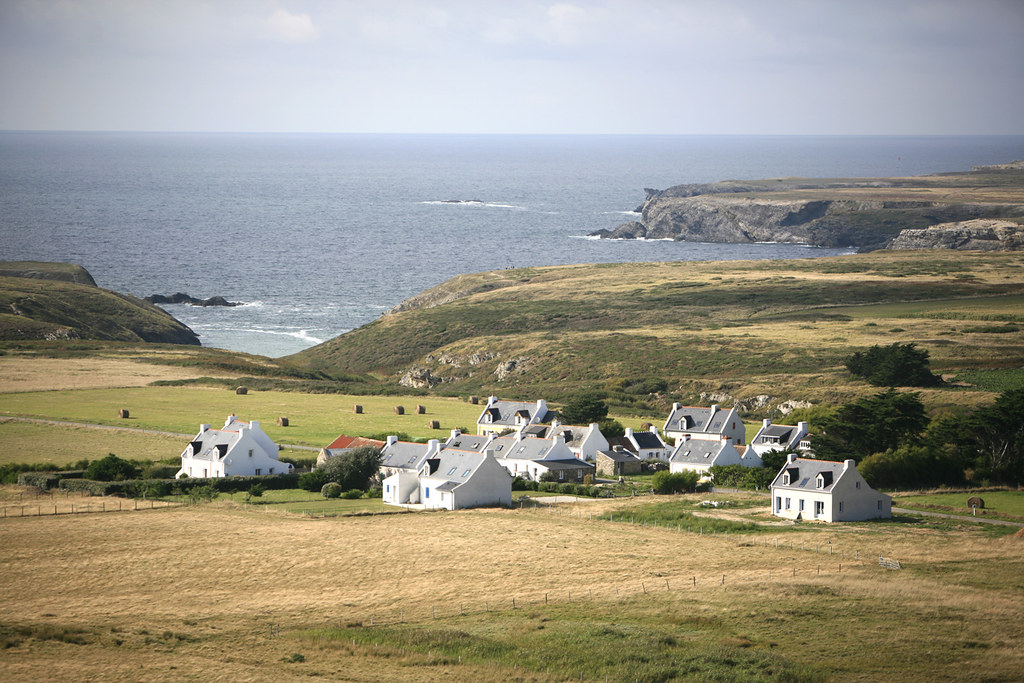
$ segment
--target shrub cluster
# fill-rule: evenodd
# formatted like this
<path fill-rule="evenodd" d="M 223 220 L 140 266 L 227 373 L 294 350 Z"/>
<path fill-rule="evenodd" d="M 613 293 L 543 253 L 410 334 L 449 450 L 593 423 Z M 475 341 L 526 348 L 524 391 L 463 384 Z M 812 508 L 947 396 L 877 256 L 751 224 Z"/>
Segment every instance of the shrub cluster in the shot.
<path fill-rule="evenodd" d="M 512 484 L 512 491 L 537 491 L 587 497 L 609 497 L 613 495 L 612 491 L 599 486 L 594 486 L 585 484 L 561 483 L 550 481 L 543 481 L 539 482 L 526 480 L 520 477 L 514 477 Z"/>

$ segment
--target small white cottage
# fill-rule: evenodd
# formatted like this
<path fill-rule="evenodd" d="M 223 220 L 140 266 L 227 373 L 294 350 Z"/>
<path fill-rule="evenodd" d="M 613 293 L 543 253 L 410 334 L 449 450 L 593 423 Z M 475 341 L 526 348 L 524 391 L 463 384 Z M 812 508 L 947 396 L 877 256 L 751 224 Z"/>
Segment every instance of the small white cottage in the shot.
<path fill-rule="evenodd" d="M 792 453 L 771 484 L 773 515 L 794 520 L 816 520 L 828 522 L 845 521 L 859 521 L 877 518 L 891 518 L 891 497 L 871 488 L 857 470 L 853 459 L 840 462 L 800 458 Z"/>
<path fill-rule="evenodd" d="M 221 429 L 213 429 L 207 424 L 200 425 L 200 430 L 181 454 L 181 467 L 174 477 L 210 478 L 232 476 L 255 476 L 288 473 L 292 471 L 292 464 L 278 461 L 278 447 L 261 428 L 258 421 L 243 422 L 231 414 Z"/>
<path fill-rule="evenodd" d="M 663 428 L 665 438 L 675 440 L 676 445 L 683 437 L 708 440 L 719 440 L 725 437 L 731 438 L 734 444 L 741 445 L 745 444 L 745 426 L 734 408 L 725 411 L 716 404 L 709 407 L 684 406 L 675 402 Z"/>
<path fill-rule="evenodd" d="M 484 506 L 511 505 L 511 488 L 512 476 L 491 457 L 476 451 L 445 447 L 439 449 L 423 461 L 417 471 L 401 470 L 383 480 L 383 502 L 387 504 L 428 509 L 458 509 Z"/>

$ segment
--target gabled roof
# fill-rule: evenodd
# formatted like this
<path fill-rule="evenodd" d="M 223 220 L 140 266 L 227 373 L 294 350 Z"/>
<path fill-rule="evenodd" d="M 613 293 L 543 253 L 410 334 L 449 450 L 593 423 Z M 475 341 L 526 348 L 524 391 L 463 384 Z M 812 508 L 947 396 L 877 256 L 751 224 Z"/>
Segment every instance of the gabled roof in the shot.
<path fill-rule="evenodd" d="M 609 451 L 598 451 L 598 455 L 609 459 L 615 462 L 638 462 L 639 458 L 634 453 L 627 451 L 620 451 L 613 450 Z"/>
<path fill-rule="evenodd" d="M 385 442 L 372 439 L 368 439 L 363 437 L 341 435 L 325 448 L 328 450 L 337 450 L 352 449 L 367 446 L 373 446 L 381 449 L 385 444 Z"/>
<path fill-rule="evenodd" d="M 666 448 L 666 444 L 662 441 L 658 435 L 650 431 L 633 431 L 633 438 L 636 442 L 639 448 L 648 449 L 662 449 Z"/>
<path fill-rule="evenodd" d="M 240 420 L 232 414 L 227 419 L 223 428 L 210 428 L 202 429 L 189 443 L 184 454 L 194 459 L 216 461 L 222 459 L 233 446 L 241 439 L 243 430 L 250 430 L 258 445 L 270 455 L 276 459 L 277 455 L 277 446 L 261 430 L 258 422 L 252 423 Z"/>
<path fill-rule="evenodd" d="M 494 438 L 487 450 L 493 452 L 495 458 L 525 460 L 540 460 L 547 456 L 555 444 L 555 440 L 532 437 L 526 437 L 518 440 L 512 436 Z"/>
<path fill-rule="evenodd" d="M 713 408 L 705 407 L 680 406 L 671 412 L 664 427 L 664 431 L 696 431 L 701 432 L 708 431 L 704 428 L 709 422 L 711 417 L 715 412 Z"/>
<path fill-rule="evenodd" d="M 726 446 L 731 446 L 729 442 L 694 439 L 688 439 L 677 446 L 670 458 L 670 463 L 678 463 L 700 465 L 707 465 L 712 464 Z"/>
<path fill-rule="evenodd" d="M 381 467 L 408 469 L 416 470 L 431 450 L 430 444 L 397 441 L 383 447 L 382 453 Z"/>
<path fill-rule="evenodd" d="M 772 438 L 783 444 L 788 443 L 797 429 L 797 426 L 779 425 L 773 424 L 763 428 L 757 438 L 757 442 L 773 443 L 767 439 Z"/>
<path fill-rule="evenodd" d="M 489 435 L 482 436 L 473 434 L 460 433 L 449 438 L 445 444 L 445 448 L 457 448 L 467 450 L 480 451 L 493 437 Z"/>
<path fill-rule="evenodd" d="M 829 492 L 838 480 L 846 467 L 845 463 L 841 462 L 802 458 L 796 458 L 782 467 L 772 483 L 772 487 L 790 490 L 820 491 Z M 824 478 L 824 485 L 821 489 L 817 487 L 817 478 L 820 473 Z M 790 476 L 790 484 L 783 484 L 784 477 L 787 472 Z"/>
<path fill-rule="evenodd" d="M 429 467 L 429 471 L 421 472 L 421 476 L 433 479 L 443 479 L 444 483 L 435 486 L 435 490 L 452 490 L 469 480 L 488 456 L 475 451 L 444 447 L 424 464 L 424 468 Z"/>
<path fill-rule="evenodd" d="M 561 470 L 595 469 L 595 465 L 582 460 L 574 459 L 545 460 L 539 461 L 536 464 L 547 469 L 556 471 Z"/>
<path fill-rule="evenodd" d="M 542 415 L 536 415 L 538 408 L 538 402 L 525 402 L 494 399 L 485 408 L 478 420 L 478 424 L 485 424 L 503 426 L 511 428 L 517 426 L 523 422 L 549 422 L 555 415 L 546 408 L 546 403 Z M 489 416 L 489 421 L 484 420 L 484 416 Z"/>

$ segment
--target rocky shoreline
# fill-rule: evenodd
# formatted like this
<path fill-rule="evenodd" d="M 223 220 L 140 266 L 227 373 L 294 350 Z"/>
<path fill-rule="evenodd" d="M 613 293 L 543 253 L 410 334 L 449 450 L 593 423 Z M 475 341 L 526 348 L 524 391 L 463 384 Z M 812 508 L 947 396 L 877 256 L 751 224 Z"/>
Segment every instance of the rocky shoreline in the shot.
<path fill-rule="evenodd" d="M 240 302 L 231 302 L 220 296 L 216 296 L 205 299 L 196 298 L 181 292 L 169 296 L 163 295 L 153 295 L 145 297 L 144 300 L 150 303 L 157 304 L 183 304 L 201 307 L 210 307 L 214 306 L 229 307 L 234 307 L 242 305 Z"/>
<path fill-rule="evenodd" d="M 610 230 L 597 230 L 589 235 L 607 239 L 637 239 L 737 243 L 778 242 L 837 248 L 849 247 L 864 251 L 888 248 L 921 248 L 1022 250 L 1024 240 L 1024 161 L 996 166 L 978 167 L 968 173 L 906 178 L 828 179 L 776 179 L 678 185 L 664 190 L 645 189 L 646 198 L 639 210 L 641 217 Z"/>

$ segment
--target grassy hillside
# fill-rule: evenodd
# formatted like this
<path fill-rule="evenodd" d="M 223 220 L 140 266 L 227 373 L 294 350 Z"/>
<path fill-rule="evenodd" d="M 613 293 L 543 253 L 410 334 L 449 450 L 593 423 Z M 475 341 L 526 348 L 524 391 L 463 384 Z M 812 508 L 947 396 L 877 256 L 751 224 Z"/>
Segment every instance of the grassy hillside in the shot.
<path fill-rule="evenodd" d="M 831 258 L 781 261 L 631 263 L 519 269 L 459 276 L 406 302 L 390 315 L 290 358 L 295 363 L 326 373 L 372 373 L 394 385 L 411 368 L 429 369 L 438 392 L 560 397 L 579 388 L 600 388 L 624 401 L 665 403 L 677 398 L 722 395 L 749 401 L 760 395 L 780 400 L 840 401 L 871 390 L 844 371 L 843 361 L 851 352 L 877 344 L 912 341 L 930 352 L 934 370 L 949 375 L 971 372 L 971 385 L 986 391 L 988 373 L 1010 373 L 1009 383 L 1020 383 L 1024 357 L 1024 258 L 1018 253 L 880 252 Z M 933 401 L 957 404 L 975 399 L 949 395 L 962 388 L 940 390 Z"/>
<path fill-rule="evenodd" d="M 168 343 L 198 345 L 200 341 L 191 330 L 161 309 L 137 298 L 96 287 L 88 273 L 79 267 L 66 264 L 42 264 L 14 262 L 2 264 L 0 278 L 0 340 L 45 340 L 78 339 Z"/>

